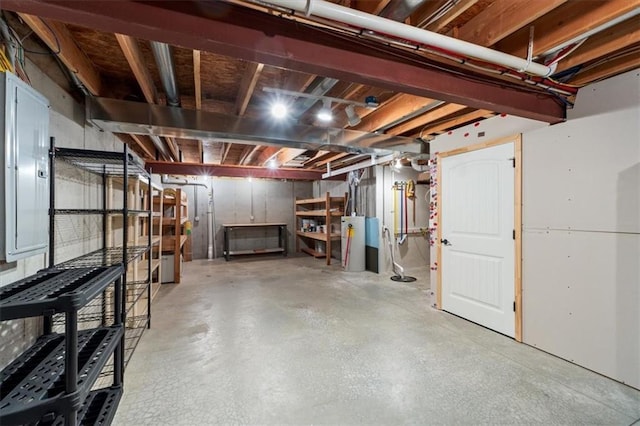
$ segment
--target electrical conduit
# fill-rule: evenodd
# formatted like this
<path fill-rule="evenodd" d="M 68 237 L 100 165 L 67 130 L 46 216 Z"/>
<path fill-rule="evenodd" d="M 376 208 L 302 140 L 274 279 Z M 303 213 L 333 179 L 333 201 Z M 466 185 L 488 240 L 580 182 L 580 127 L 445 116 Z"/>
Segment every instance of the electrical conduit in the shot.
<path fill-rule="evenodd" d="M 287 9 L 303 12 L 307 16 L 315 16 L 354 26 L 358 28 L 375 31 L 381 34 L 389 35 L 421 44 L 431 46 L 450 51 L 463 55 L 531 74 L 546 77 L 552 73 L 552 68 L 535 62 L 464 41 L 367 13 L 321 0 L 294 1 L 288 0 L 269 0 L 268 3 Z"/>

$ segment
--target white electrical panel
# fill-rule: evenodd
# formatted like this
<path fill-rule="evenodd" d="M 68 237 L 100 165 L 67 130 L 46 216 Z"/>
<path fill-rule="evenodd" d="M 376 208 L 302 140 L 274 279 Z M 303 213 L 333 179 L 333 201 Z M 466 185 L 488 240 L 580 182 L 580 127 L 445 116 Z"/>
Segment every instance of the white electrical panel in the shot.
<path fill-rule="evenodd" d="M 46 252 L 48 245 L 49 166 L 48 162 L 49 130 L 49 101 L 30 86 L 9 72 L 0 73 L 0 103 L 3 109 L 0 119 L 0 133 L 2 141 L 2 172 L 0 172 L 0 184 L 3 189 L 0 199 L 0 260 L 12 261 Z"/>

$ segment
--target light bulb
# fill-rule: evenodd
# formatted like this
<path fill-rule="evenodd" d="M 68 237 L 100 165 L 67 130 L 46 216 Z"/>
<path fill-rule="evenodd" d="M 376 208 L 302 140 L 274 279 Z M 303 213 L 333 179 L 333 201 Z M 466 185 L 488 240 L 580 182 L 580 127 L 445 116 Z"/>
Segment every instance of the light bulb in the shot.
<path fill-rule="evenodd" d="M 327 122 L 332 121 L 333 117 L 331 109 L 331 104 L 330 100 L 325 99 L 323 102 L 323 106 L 321 110 L 318 112 L 317 116 L 318 120 L 322 121 L 323 122 Z"/>
<path fill-rule="evenodd" d="M 274 118 L 278 119 L 282 119 L 286 117 L 288 113 L 288 109 L 286 105 L 280 102 L 277 102 L 272 105 L 271 109 L 271 113 Z"/>
<path fill-rule="evenodd" d="M 275 169 L 279 166 L 278 165 L 275 159 L 270 159 L 267 163 L 267 167 L 270 169 Z"/>

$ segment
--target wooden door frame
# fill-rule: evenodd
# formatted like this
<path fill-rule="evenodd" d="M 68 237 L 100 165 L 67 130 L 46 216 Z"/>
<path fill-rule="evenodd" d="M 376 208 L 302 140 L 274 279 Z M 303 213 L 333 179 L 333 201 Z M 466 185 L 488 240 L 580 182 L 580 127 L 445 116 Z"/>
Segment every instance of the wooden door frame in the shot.
<path fill-rule="evenodd" d="M 437 291 L 436 306 L 438 310 L 442 309 L 442 233 L 442 227 L 444 219 L 442 215 L 442 164 L 441 159 L 452 156 L 508 143 L 513 142 L 514 146 L 515 165 L 514 184 L 514 217 L 515 239 L 514 253 L 515 292 L 515 326 L 514 339 L 522 343 L 522 135 L 518 134 L 507 137 L 468 146 L 436 154 L 438 167 L 437 168 L 436 195 L 438 193 L 437 212 L 438 222 L 436 243 L 437 259 Z"/>

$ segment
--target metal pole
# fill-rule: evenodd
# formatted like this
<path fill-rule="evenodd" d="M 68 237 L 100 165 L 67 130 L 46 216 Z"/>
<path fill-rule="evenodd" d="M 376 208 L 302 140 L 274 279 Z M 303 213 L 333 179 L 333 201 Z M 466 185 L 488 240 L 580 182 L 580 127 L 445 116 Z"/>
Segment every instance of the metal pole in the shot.
<path fill-rule="evenodd" d="M 77 326 L 78 314 L 76 310 L 69 310 L 65 316 L 65 390 L 66 394 L 72 394 L 77 391 L 78 355 L 78 345 Z M 65 416 L 65 426 L 76 426 L 77 422 L 77 411 L 73 410 Z"/>

